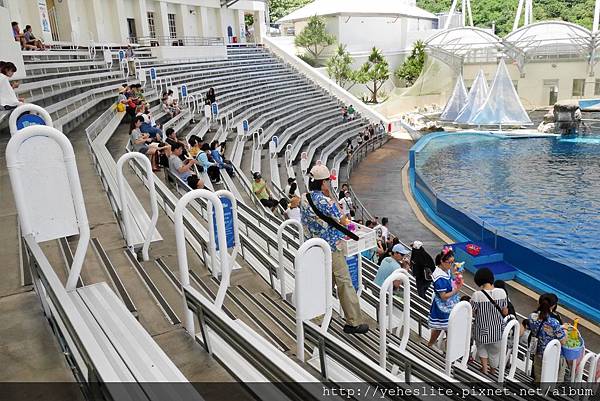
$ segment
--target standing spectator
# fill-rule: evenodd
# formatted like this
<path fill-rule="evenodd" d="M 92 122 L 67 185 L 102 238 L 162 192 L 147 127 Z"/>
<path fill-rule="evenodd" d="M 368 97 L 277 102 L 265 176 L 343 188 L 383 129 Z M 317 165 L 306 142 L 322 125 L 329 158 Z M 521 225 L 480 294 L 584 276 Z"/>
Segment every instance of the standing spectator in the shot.
<path fill-rule="evenodd" d="M 11 62 L 5 63 L 0 64 L 0 106 L 6 110 L 10 110 L 15 108 L 24 102 L 23 98 L 17 96 L 9 80 L 14 74 L 17 70 L 16 66 Z"/>
<path fill-rule="evenodd" d="M 273 211 L 275 211 L 278 205 L 278 201 L 272 198 L 269 193 L 266 183 L 259 172 L 255 172 L 253 175 L 254 180 L 252 184 L 252 190 L 260 202 L 263 206 L 269 208 Z"/>
<path fill-rule="evenodd" d="M 341 110 L 342 114 L 343 121 L 344 123 L 348 121 L 348 110 L 346 106 L 342 106 Z"/>
<path fill-rule="evenodd" d="M 508 314 L 511 315 L 516 316 L 515 308 L 510 300 L 509 294 L 506 285 L 505 281 L 501 280 L 496 280 L 494 283 L 494 288 L 498 288 L 504 290 L 505 294 L 506 292 L 507 304 Z"/>
<path fill-rule="evenodd" d="M 298 196 L 293 196 L 291 199 L 287 209 L 286 209 L 285 213 L 288 219 L 292 219 L 301 222 L 301 211 L 299 206 L 300 204 L 300 197 Z"/>
<path fill-rule="evenodd" d="M 566 341 L 566 332 L 558 320 L 552 316 L 552 307 L 550 299 L 542 296 L 538 305 L 537 311 L 531 314 L 528 319 L 524 319 L 520 328 L 520 335 L 523 335 L 525 329 L 528 329 L 532 333 L 533 341 L 536 341 L 533 366 L 533 372 L 534 380 L 538 385 L 541 381 L 542 361 L 545 348 L 552 340 L 556 339 L 560 341 L 561 345 L 564 345 Z M 563 381 L 560 373 L 559 380 Z"/>
<path fill-rule="evenodd" d="M 423 247 L 422 241 L 414 241 L 411 246 L 412 250 L 411 255 L 411 265 L 413 274 L 415 275 L 417 291 L 419 297 L 426 299 L 427 291 L 432 281 L 432 273 L 435 269 L 435 265 L 433 259 Z"/>
<path fill-rule="evenodd" d="M 389 238 L 389 230 L 387 226 L 389 222 L 389 220 L 387 217 L 383 217 L 381 221 L 381 224 L 377 225 L 374 229 L 378 231 L 377 236 L 382 238 L 384 242 L 387 242 Z"/>
<path fill-rule="evenodd" d="M 31 25 L 26 25 L 24 35 L 25 46 L 32 46 L 36 49 L 40 50 L 44 50 L 46 48 L 45 47 L 41 40 L 37 39 L 33 34 Z"/>
<path fill-rule="evenodd" d="M 365 334 L 370 327 L 366 324 L 362 323 L 363 319 L 359 301 L 356 291 L 353 286 L 345 258 L 341 250 L 339 242 L 346 235 L 357 237 L 345 228 L 351 222 L 340 213 L 337 202 L 331 199 L 332 195 L 330 187 L 330 173 L 327 167 L 323 165 L 315 165 L 310 171 L 309 192 L 303 195 L 301 203 L 302 224 L 306 227 L 306 231 L 313 237 L 321 238 L 329 244 L 332 252 L 332 273 L 340 302 L 346 321 L 343 331 L 349 334 Z"/>
<path fill-rule="evenodd" d="M 128 65 L 128 76 L 135 76 L 136 69 L 135 66 L 135 56 L 134 51 L 131 45 L 129 43 L 125 51 L 125 57 L 127 61 Z"/>
<path fill-rule="evenodd" d="M 345 193 L 349 191 L 349 187 L 347 183 L 343 183 L 342 185 L 338 196 L 338 200 L 340 200 L 344 198 L 345 197 Z"/>
<path fill-rule="evenodd" d="M 556 294 L 552 293 L 545 293 L 540 296 L 538 300 L 538 304 L 542 304 L 541 303 L 544 298 L 547 299 L 550 305 L 550 316 L 557 320 L 561 325 L 563 324 L 563 320 L 559 313 L 557 312 L 558 304 L 559 300 Z"/>
<path fill-rule="evenodd" d="M 441 332 L 447 330 L 449 316 L 452 309 L 458 302 L 460 289 L 462 288 L 463 282 L 459 281 L 454 289 L 453 287 L 449 272 L 454 263 L 454 254 L 451 247 L 444 247 L 441 253 L 436 256 L 436 268 L 432 274 L 432 278 L 434 289 L 434 296 L 430 311 L 429 324 L 431 331 L 430 339 L 428 343 L 428 347 L 432 347 L 437 341 Z"/>
<path fill-rule="evenodd" d="M 351 219 L 355 216 L 355 207 L 352 201 L 352 199 L 349 191 L 346 191 L 343 198 L 341 198 L 339 202 L 341 207 L 342 207 L 342 213 L 346 216 Z"/>
<path fill-rule="evenodd" d="M 216 96 L 214 88 L 211 87 L 207 92 L 206 97 L 206 103 L 207 105 L 211 105 L 216 102 Z"/>
<path fill-rule="evenodd" d="M 380 287 L 381 287 L 386 279 L 396 270 L 402 268 L 410 272 L 410 258 L 407 256 L 410 254 L 410 250 L 398 242 L 391 250 L 391 255 L 383 260 L 377 271 L 377 273 L 374 279 L 374 283 Z M 400 285 L 400 281 L 394 281 L 394 289 L 398 289 Z"/>
<path fill-rule="evenodd" d="M 208 143 L 204 143 L 201 148 L 201 152 L 197 154 L 197 159 L 200 164 L 207 173 L 211 181 L 211 183 L 216 184 L 220 183 L 220 173 L 218 165 L 213 161 L 211 161 L 212 158 L 210 154 L 210 146 Z"/>
<path fill-rule="evenodd" d="M 295 177 L 289 177 L 288 179 L 288 183 L 284 189 L 284 192 L 288 198 L 292 198 L 295 196 L 300 196 L 298 189 L 298 188 Z"/>
<path fill-rule="evenodd" d="M 348 116 L 350 120 L 353 120 L 355 116 L 355 110 L 353 106 L 354 105 L 350 105 L 347 110 Z"/>
<path fill-rule="evenodd" d="M 175 175 L 183 181 L 187 183 L 191 188 L 197 187 L 197 182 L 191 182 L 190 179 L 193 176 L 192 171 L 193 166 L 199 163 L 193 159 L 187 159 L 184 161 L 181 160 L 181 156 L 184 148 L 182 144 L 176 142 L 171 148 L 172 152 L 169 158 L 169 169 L 171 173 Z"/>
<path fill-rule="evenodd" d="M 504 317 L 508 315 L 507 300 L 505 291 L 501 289 L 496 289 L 493 284 L 494 280 L 493 272 L 487 268 L 482 268 L 477 270 L 474 276 L 475 284 L 481 289 L 473 293 L 470 302 L 472 306 L 474 318 L 474 338 L 477 349 L 477 355 L 480 359 L 482 365 L 481 370 L 483 374 L 492 373 L 499 365 L 500 347 L 503 331 L 502 329 Z"/>

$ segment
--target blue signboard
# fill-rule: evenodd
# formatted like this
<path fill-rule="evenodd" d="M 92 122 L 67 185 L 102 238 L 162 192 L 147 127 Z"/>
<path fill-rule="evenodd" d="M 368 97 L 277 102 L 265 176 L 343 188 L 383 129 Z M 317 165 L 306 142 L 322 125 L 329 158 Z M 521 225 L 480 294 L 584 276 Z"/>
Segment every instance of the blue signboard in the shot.
<path fill-rule="evenodd" d="M 157 78 L 156 73 L 156 72 L 155 68 L 151 68 L 150 71 L 150 76 L 152 80 L 155 80 Z"/>
<path fill-rule="evenodd" d="M 24 113 L 17 118 L 16 125 L 18 131 L 29 126 L 40 125 L 46 125 L 44 119 L 38 115 L 34 114 Z"/>
<path fill-rule="evenodd" d="M 347 263 L 352 283 L 356 291 L 358 291 L 359 287 L 359 254 L 356 254 L 356 255 L 346 258 L 346 263 Z"/>
<path fill-rule="evenodd" d="M 225 229 L 227 245 L 227 248 L 233 248 L 235 245 L 234 224 L 233 219 L 233 209 L 231 200 L 228 198 L 220 195 L 220 199 L 223 206 L 224 218 Z M 215 236 L 215 241 L 217 252 L 219 249 L 219 244 L 217 231 L 216 214 L 213 209 L 213 225 Z"/>
<path fill-rule="evenodd" d="M 187 88 L 187 84 L 186 86 L 185 84 L 181 86 L 181 90 L 182 98 L 185 97 L 187 97 L 188 93 Z"/>
<path fill-rule="evenodd" d="M 219 115 L 218 114 L 219 108 L 218 110 L 218 105 L 215 101 L 215 103 L 212 103 L 212 114 L 215 116 Z"/>
<path fill-rule="evenodd" d="M 272 140 L 274 143 L 276 147 L 278 144 L 278 140 L 279 140 L 278 136 L 273 136 L 272 139 Z"/>
<path fill-rule="evenodd" d="M 242 123 L 244 132 L 248 132 L 249 130 L 249 125 L 248 120 L 243 120 Z"/>
<path fill-rule="evenodd" d="M 125 57 L 125 52 L 122 50 L 121 49 L 118 53 L 119 58 L 120 62 L 121 60 L 122 62 Z"/>

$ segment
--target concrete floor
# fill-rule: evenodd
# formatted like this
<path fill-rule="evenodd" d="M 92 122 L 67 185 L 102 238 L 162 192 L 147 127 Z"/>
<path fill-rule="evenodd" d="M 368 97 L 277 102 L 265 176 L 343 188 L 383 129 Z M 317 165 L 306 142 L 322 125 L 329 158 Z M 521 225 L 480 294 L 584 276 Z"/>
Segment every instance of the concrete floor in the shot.
<path fill-rule="evenodd" d="M 384 146 L 368 155 L 359 166 L 353 170 L 350 183 L 357 196 L 372 215 L 389 218 L 389 230 L 399 237 L 401 241 L 408 244 L 415 240 L 422 241 L 426 250 L 433 256 L 440 250 L 444 243 L 441 239 L 421 223 L 412 209 L 402 190 L 402 169 L 408 161 L 408 151 L 413 144 L 410 140 L 392 138 Z M 537 299 L 513 288 L 509 290 L 509 296 L 518 313 L 528 316 L 537 306 Z M 587 349 L 598 352 L 600 349 L 600 330 L 597 326 L 588 328 L 580 326 L 582 335 L 585 339 Z M 471 274 L 465 274 L 465 283 L 472 288 L 476 288 Z"/>

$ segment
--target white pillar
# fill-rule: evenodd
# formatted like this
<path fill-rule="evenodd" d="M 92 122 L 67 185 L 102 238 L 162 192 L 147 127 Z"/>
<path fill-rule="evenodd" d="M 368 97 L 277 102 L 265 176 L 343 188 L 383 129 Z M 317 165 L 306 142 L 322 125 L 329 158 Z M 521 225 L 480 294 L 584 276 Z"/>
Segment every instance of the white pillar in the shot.
<path fill-rule="evenodd" d="M 157 36 L 166 37 L 170 36 L 169 30 L 168 19 L 168 10 L 167 3 L 160 1 L 158 3 L 159 7 L 157 10 L 157 14 L 154 16 L 157 17 L 156 26 L 157 32 Z M 167 43 L 171 43 L 168 40 Z M 160 43 L 163 44 L 165 43 Z"/>
<path fill-rule="evenodd" d="M 127 23 L 127 18 L 125 10 L 124 0 L 115 0 L 115 6 L 114 10 L 115 10 L 116 19 L 115 28 L 117 28 L 118 38 L 118 43 L 125 43 L 129 35 Z"/>
<path fill-rule="evenodd" d="M 199 25 L 198 29 L 199 35 L 203 37 L 206 37 L 215 36 L 210 34 L 208 22 L 208 9 L 205 7 L 199 6 L 201 7 L 197 7 L 197 20 Z"/>
<path fill-rule="evenodd" d="M 189 27 L 187 23 L 189 20 L 189 11 L 188 6 L 184 4 L 179 4 L 178 11 L 176 15 L 176 21 L 178 33 L 178 36 L 187 37 L 191 36 L 195 36 L 190 31 L 191 27 Z"/>
<path fill-rule="evenodd" d="M 596 32 L 598 30 L 600 17 L 600 0 L 596 0 L 595 3 L 594 15 L 593 22 L 592 32 Z"/>
<path fill-rule="evenodd" d="M 107 17 L 103 15 L 101 5 L 101 0 L 89 0 L 89 14 L 92 18 L 89 18 L 89 29 L 91 36 L 90 40 L 93 40 L 97 43 L 102 42 L 107 39 L 103 37 L 106 29 L 105 22 L 106 18 Z"/>
<path fill-rule="evenodd" d="M 223 37 L 225 41 L 225 43 L 228 43 L 228 36 L 227 27 L 228 27 L 226 15 L 228 9 L 224 8 L 219 8 L 217 12 L 218 19 L 219 23 L 219 36 Z"/>
<path fill-rule="evenodd" d="M 263 39 L 267 32 L 267 27 L 265 21 L 265 15 L 264 11 L 255 11 L 254 14 L 254 39 L 256 43 L 263 43 Z"/>
<path fill-rule="evenodd" d="M 149 37 L 150 35 L 148 21 L 146 0 L 138 0 L 138 5 L 137 9 L 138 13 L 136 20 L 136 28 L 138 37 Z"/>
<path fill-rule="evenodd" d="M 236 10 L 234 13 L 235 17 L 235 21 L 237 22 L 236 27 L 234 27 L 234 31 L 236 36 L 239 43 L 245 43 L 245 15 L 244 10 Z"/>

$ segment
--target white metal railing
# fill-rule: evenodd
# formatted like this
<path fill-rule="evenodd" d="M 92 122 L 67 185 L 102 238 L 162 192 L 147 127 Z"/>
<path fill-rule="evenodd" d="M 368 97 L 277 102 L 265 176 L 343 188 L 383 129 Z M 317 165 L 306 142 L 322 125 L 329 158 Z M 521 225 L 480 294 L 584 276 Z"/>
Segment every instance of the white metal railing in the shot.
<path fill-rule="evenodd" d="M 147 37 L 129 38 L 129 42 L 138 44 L 141 46 L 214 46 L 225 45 L 223 37 L 212 37 L 190 36 L 179 36 L 175 37 L 167 36 L 158 36 L 154 37 Z"/>
<path fill-rule="evenodd" d="M 379 358 L 380 366 L 386 369 L 387 353 L 387 330 L 393 328 L 394 294 L 393 296 L 394 286 L 394 281 L 398 280 L 402 280 L 403 296 L 403 310 L 402 317 L 397 333 L 402 329 L 403 333 L 399 347 L 400 350 L 404 351 L 408 343 L 410 335 L 410 300 L 411 296 L 410 285 L 410 280 L 405 269 L 398 269 L 388 276 L 382 285 L 379 295 L 379 314 L 378 312 L 380 337 L 379 342 Z"/>

